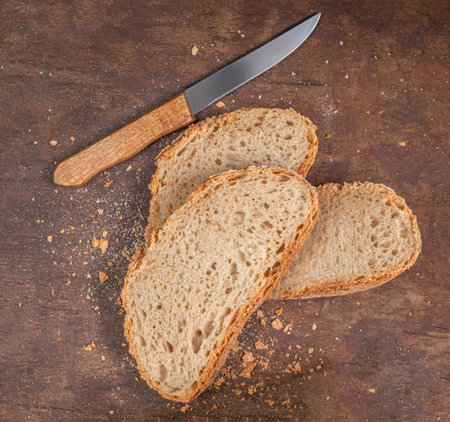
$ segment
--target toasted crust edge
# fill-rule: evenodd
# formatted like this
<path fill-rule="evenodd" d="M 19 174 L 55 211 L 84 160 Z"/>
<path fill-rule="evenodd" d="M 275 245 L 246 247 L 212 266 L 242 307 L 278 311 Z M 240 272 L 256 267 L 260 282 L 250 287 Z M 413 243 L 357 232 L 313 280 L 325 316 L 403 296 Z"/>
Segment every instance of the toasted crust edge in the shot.
<path fill-rule="evenodd" d="M 217 357 L 211 357 L 207 362 L 198 380 L 196 389 L 183 396 L 175 396 L 160 389 L 153 383 L 150 375 L 139 360 L 135 343 L 130 331 L 130 325 L 126 316 L 124 324 L 124 334 L 129 344 L 129 353 L 135 358 L 142 379 L 152 388 L 158 391 L 162 397 L 173 401 L 188 402 L 194 399 L 210 385 L 225 362 L 234 340 L 251 314 L 255 311 L 262 302 L 269 298 L 274 288 L 278 286 L 281 278 L 286 272 L 291 261 L 296 255 L 312 230 L 318 217 L 319 207 L 318 196 L 315 188 L 308 183 L 303 177 L 292 171 L 277 167 L 248 167 L 247 169 L 236 171 L 232 170 L 212 177 L 198 187 L 195 192 L 191 193 L 184 204 L 170 216 L 167 221 L 177 218 L 178 214 L 182 213 L 185 207 L 191 206 L 197 202 L 202 192 L 206 190 L 209 186 L 219 180 L 231 179 L 243 173 L 250 173 L 271 172 L 275 174 L 284 174 L 296 177 L 303 184 L 307 187 L 312 199 L 312 209 L 308 219 L 296 233 L 290 243 L 281 254 L 279 261 L 281 265 L 276 268 L 275 272 L 266 278 L 266 282 L 257 295 L 250 303 L 240 311 L 228 329 L 218 347 Z M 145 254 L 145 252 L 134 259 L 130 264 L 124 283 L 121 295 L 123 308 L 127 311 L 128 305 L 126 293 L 131 278 L 141 265 Z M 158 233 L 152 233 L 151 242 L 147 247 L 146 252 L 151 244 L 157 241 Z"/>
<path fill-rule="evenodd" d="M 410 223 L 410 227 L 414 234 L 416 242 L 415 247 L 408 259 L 404 262 L 396 266 L 385 272 L 371 273 L 357 277 L 350 278 L 345 280 L 339 279 L 331 279 L 321 283 L 321 285 L 312 287 L 304 286 L 298 290 L 291 289 L 287 292 L 283 292 L 276 296 L 271 296 L 273 300 L 294 299 L 308 299 L 312 298 L 340 296 L 363 291 L 380 286 L 404 272 L 414 265 L 421 251 L 422 244 L 420 231 L 417 223 L 417 219 L 408 206 L 403 198 L 396 194 L 394 190 L 382 184 L 377 184 L 369 182 L 356 182 L 350 183 L 344 182 L 343 184 L 333 183 L 328 183 L 317 187 L 318 191 L 331 190 L 337 192 L 346 187 L 352 188 L 357 187 L 361 187 L 370 193 L 382 195 L 389 199 L 397 206 L 398 210 L 406 216 Z M 312 282 L 319 283 L 318 279 Z"/>
<path fill-rule="evenodd" d="M 160 188 L 162 179 L 160 175 L 162 163 L 166 160 L 170 160 L 191 141 L 194 134 L 202 131 L 211 126 L 215 126 L 222 127 L 236 120 L 238 114 L 243 111 L 250 110 L 276 110 L 292 114 L 293 118 L 300 118 L 305 122 L 309 129 L 310 148 L 304 160 L 298 169 L 295 169 L 296 172 L 305 177 L 315 160 L 316 155 L 318 151 L 318 138 L 316 133 L 317 127 L 313 124 L 311 120 L 297 112 L 292 108 L 287 109 L 275 108 L 240 108 L 228 113 L 216 115 L 191 125 L 169 145 L 168 145 L 160 152 L 156 158 L 156 171 L 153 176 L 149 188 L 152 194 L 150 202 L 150 208 L 148 220 L 148 224 L 145 230 L 145 241 L 147 245 L 150 243 L 152 230 L 154 232 L 153 222 L 157 213 L 155 200 L 154 198 Z"/>

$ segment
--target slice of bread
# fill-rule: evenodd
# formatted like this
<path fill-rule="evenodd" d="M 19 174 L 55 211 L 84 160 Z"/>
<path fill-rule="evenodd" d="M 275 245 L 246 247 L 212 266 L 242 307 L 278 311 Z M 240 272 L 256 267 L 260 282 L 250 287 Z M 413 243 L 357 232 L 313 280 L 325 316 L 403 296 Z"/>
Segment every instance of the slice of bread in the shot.
<path fill-rule="evenodd" d="M 311 121 L 291 109 L 262 109 L 242 109 L 210 118 L 191 126 L 169 146 L 160 153 L 157 159 L 157 170 L 153 177 L 151 185 L 152 198 L 150 207 L 149 224 L 146 237 L 148 243 L 151 231 L 160 229 L 171 213 L 184 203 L 189 194 L 210 177 L 228 170 L 238 170 L 253 166 L 271 166 L 287 168 L 305 176 L 314 161 L 318 147 L 316 128 Z"/>
<path fill-rule="evenodd" d="M 318 188 L 320 207 L 320 214 L 315 228 L 290 266 L 288 275 L 283 278 L 278 289 L 273 292 L 272 298 L 278 299 L 323 297 L 348 294 L 365 290 L 382 284 L 410 268 L 415 262 L 421 250 L 421 238 L 416 219 L 402 198 L 384 185 L 367 183 L 326 184 Z"/>
<path fill-rule="evenodd" d="M 122 300 L 126 313 L 124 328 L 130 352 L 136 359 L 142 377 L 164 397 L 176 401 L 190 401 L 206 388 L 225 361 L 231 342 L 238 333 L 247 319 L 263 300 L 268 298 L 313 227 L 318 214 L 318 203 L 316 191 L 299 175 L 284 168 L 251 167 L 243 171 L 231 171 L 211 178 L 190 195 L 186 203 L 171 215 L 162 229 L 152 235 L 152 239 L 145 252 L 130 265 L 122 293 Z"/>

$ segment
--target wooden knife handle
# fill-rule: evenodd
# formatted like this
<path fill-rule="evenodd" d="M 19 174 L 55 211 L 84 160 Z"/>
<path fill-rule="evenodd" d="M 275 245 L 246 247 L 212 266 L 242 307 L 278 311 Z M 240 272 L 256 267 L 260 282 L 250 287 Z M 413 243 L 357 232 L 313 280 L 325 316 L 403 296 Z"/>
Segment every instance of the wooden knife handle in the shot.
<path fill-rule="evenodd" d="M 195 120 L 184 93 L 178 96 L 136 120 L 67 159 L 59 164 L 55 170 L 53 179 L 55 184 L 66 187 L 78 187 L 83 185 L 95 175 L 101 171 L 125 160 L 131 157 L 164 135 L 181 128 L 191 123 Z"/>

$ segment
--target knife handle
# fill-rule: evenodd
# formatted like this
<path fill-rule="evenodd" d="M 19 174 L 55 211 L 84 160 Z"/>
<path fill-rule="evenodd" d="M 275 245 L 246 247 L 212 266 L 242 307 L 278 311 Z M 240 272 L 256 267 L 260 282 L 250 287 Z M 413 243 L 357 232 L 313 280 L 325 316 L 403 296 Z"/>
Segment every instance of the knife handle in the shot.
<path fill-rule="evenodd" d="M 55 168 L 53 180 L 55 184 L 65 187 L 78 187 L 83 185 L 99 172 L 131 157 L 164 135 L 181 128 L 191 123 L 195 120 L 184 93 L 176 97 L 120 129 L 65 160 Z"/>

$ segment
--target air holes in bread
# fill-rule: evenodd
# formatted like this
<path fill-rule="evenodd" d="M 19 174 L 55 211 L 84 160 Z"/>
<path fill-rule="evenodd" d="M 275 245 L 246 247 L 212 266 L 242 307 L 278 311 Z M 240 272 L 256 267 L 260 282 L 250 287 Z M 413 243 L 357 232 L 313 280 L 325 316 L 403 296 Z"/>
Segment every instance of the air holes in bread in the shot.
<path fill-rule="evenodd" d="M 202 330 L 198 329 L 194 332 L 192 339 L 192 345 L 194 353 L 196 354 L 199 352 L 201 345 L 203 341 L 203 335 Z"/>

